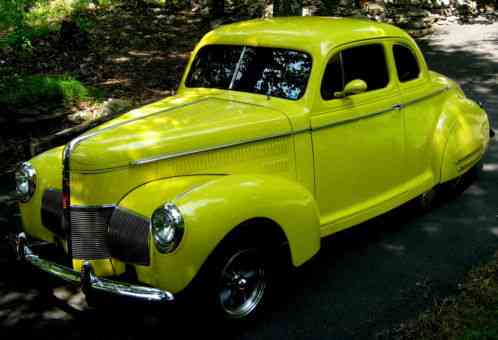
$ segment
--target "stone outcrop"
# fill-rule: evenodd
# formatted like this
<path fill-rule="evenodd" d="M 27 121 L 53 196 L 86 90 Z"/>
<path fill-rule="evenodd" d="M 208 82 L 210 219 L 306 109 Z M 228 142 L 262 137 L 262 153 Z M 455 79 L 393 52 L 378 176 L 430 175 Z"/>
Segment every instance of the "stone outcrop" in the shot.
<path fill-rule="evenodd" d="M 329 15 L 343 17 L 367 18 L 381 22 L 385 22 L 396 25 L 404 29 L 410 34 L 415 37 L 420 37 L 432 33 L 437 25 L 447 22 L 459 21 L 464 23 L 473 21 L 480 17 L 497 20 L 498 14 L 493 5 L 486 5 L 480 8 L 475 1 L 471 0 L 373 0 L 369 1 L 359 0 L 338 0 L 330 4 L 326 1 L 317 2 L 312 0 L 304 2 L 305 6 L 303 12 L 306 15 Z"/>

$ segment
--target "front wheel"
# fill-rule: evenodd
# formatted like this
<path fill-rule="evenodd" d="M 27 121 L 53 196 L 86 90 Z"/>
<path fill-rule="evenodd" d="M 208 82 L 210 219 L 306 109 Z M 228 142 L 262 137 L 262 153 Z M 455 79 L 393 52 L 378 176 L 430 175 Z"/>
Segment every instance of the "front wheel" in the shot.
<path fill-rule="evenodd" d="M 243 322 L 253 320 L 259 315 L 267 304 L 273 290 L 275 274 L 275 255 L 270 255 L 270 250 L 273 249 L 272 254 L 276 254 L 277 249 L 271 248 L 270 244 L 261 240 L 257 240 L 248 233 L 241 233 L 236 238 L 231 238 L 225 242 L 212 254 L 191 286 L 189 291 L 185 296 L 189 299 L 194 298 L 198 307 L 197 311 L 204 315 L 209 315 L 222 320 L 229 320 L 237 322 Z"/>
<path fill-rule="evenodd" d="M 270 275 L 268 266 L 264 258 L 264 254 L 262 250 L 256 247 L 245 247 L 238 250 L 229 252 L 225 255 L 219 265 L 217 273 L 217 283 L 215 286 L 216 304 L 223 316 L 232 319 L 242 319 L 255 315 L 265 299 L 269 286 L 268 280 Z"/>

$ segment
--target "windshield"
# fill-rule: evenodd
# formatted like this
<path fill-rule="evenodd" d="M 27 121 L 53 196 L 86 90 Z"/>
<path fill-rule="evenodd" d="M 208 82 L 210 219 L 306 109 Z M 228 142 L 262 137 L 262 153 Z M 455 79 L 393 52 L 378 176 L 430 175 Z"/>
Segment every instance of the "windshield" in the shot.
<path fill-rule="evenodd" d="M 198 52 L 186 81 L 186 87 L 198 87 L 223 89 L 261 94 L 293 100 L 301 98 L 305 91 L 311 69 L 312 63 L 310 55 L 306 53 L 287 49 L 225 45 L 206 45 Z"/>

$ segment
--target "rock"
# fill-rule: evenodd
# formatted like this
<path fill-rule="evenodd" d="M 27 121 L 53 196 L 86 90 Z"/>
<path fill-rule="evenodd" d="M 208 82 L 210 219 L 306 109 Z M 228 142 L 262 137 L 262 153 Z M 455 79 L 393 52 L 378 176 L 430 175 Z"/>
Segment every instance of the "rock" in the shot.
<path fill-rule="evenodd" d="M 434 29 L 430 28 L 424 28 L 422 29 L 408 29 L 407 32 L 413 37 L 417 38 L 425 36 L 434 32 Z"/>
<path fill-rule="evenodd" d="M 210 11 L 208 7 L 206 6 L 204 7 L 202 7 L 200 11 L 200 15 L 203 17 L 209 17 L 210 15 Z"/>
<path fill-rule="evenodd" d="M 221 18 L 214 20 L 210 21 L 210 27 L 213 29 L 220 26 L 224 23 L 224 19 L 222 18 Z"/>
<path fill-rule="evenodd" d="M 430 11 L 424 9 L 418 8 L 414 8 L 416 9 L 410 9 L 412 10 L 408 11 L 407 16 L 414 17 L 426 17 L 431 15 Z"/>
<path fill-rule="evenodd" d="M 380 4 L 374 3 L 367 3 L 366 8 L 367 11 L 369 15 L 376 16 L 383 15 L 386 11 L 385 6 Z"/>
<path fill-rule="evenodd" d="M 494 5 L 490 4 L 488 4 L 484 6 L 483 11 L 485 13 L 491 13 L 489 14 L 495 13 L 496 9 Z"/>
<path fill-rule="evenodd" d="M 121 99 L 110 99 L 104 103 L 102 111 L 102 116 L 113 115 L 130 110 L 133 106 L 132 102 L 127 100 Z"/>
<path fill-rule="evenodd" d="M 362 19 L 363 18 L 367 18 L 367 16 L 364 11 L 357 9 L 356 10 L 352 10 L 350 13 L 350 17 L 351 16 L 354 18 L 358 18 Z"/>
<path fill-rule="evenodd" d="M 309 16 L 313 15 L 313 9 L 310 7 L 303 7 L 302 14 L 304 16 Z"/>
<path fill-rule="evenodd" d="M 385 21 L 385 16 L 381 15 L 374 15 L 376 16 L 371 16 L 370 19 L 378 22 L 381 22 Z"/>
<path fill-rule="evenodd" d="M 188 19 L 187 22 L 189 24 L 198 24 L 202 22 L 204 20 L 201 18 L 191 18 L 193 19 Z"/>
<path fill-rule="evenodd" d="M 402 14 L 398 14 L 394 16 L 394 21 L 396 25 L 403 26 L 403 27 L 407 25 L 410 21 L 410 20 L 406 15 Z"/>
<path fill-rule="evenodd" d="M 413 20 L 410 21 L 406 26 L 407 28 L 412 29 L 418 29 L 427 28 L 429 25 L 425 22 L 424 18 L 418 17 Z"/>
<path fill-rule="evenodd" d="M 273 15 L 273 4 L 270 4 L 266 6 L 263 13 L 263 17 L 267 18 L 271 18 Z"/>

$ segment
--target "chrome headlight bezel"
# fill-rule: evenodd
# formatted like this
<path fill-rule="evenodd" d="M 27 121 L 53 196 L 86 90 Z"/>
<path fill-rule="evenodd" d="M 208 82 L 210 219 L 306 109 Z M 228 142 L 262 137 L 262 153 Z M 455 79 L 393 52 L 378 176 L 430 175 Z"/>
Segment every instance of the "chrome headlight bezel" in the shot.
<path fill-rule="evenodd" d="M 150 228 L 153 241 L 158 251 L 162 253 L 171 253 L 177 248 L 184 234 L 184 222 L 182 214 L 175 204 L 171 203 L 167 203 L 155 210 L 150 219 Z"/>
<path fill-rule="evenodd" d="M 28 162 L 24 162 L 19 165 L 15 173 L 16 189 L 16 193 L 19 201 L 23 203 L 27 203 L 33 196 L 36 190 L 37 175 L 35 170 L 32 165 Z"/>

